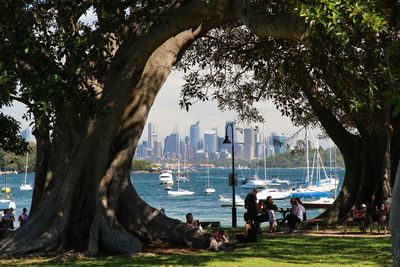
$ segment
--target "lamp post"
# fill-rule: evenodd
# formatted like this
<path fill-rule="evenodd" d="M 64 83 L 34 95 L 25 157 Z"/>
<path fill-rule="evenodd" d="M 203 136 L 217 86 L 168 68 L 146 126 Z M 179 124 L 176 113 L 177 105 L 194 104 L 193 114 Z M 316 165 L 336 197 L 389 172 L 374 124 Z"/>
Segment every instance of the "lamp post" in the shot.
<path fill-rule="evenodd" d="M 233 122 L 229 122 L 231 123 L 227 123 L 225 131 L 225 139 L 222 144 L 232 144 L 232 172 L 229 177 L 230 184 L 232 187 L 232 228 L 236 228 L 237 226 L 237 213 L 236 206 L 235 191 L 236 179 L 234 161 L 234 133 Z M 228 126 L 230 126 L 232 133 L 232 143 L 229 139 L 228 134 Z"/>

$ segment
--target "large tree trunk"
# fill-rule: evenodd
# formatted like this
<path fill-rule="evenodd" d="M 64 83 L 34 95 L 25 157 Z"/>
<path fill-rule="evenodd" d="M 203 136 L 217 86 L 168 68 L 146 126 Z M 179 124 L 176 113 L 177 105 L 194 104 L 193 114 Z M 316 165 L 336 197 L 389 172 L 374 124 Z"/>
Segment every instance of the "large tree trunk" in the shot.
<path fill-rule="evenodd" d="M 273 35 L 293 39 L 304 36 L 304 23 L 297 27 L 298 20 L 292 20 L 286 16 L 272 15 L 262 15 L 259 11 L 255 17 L 250 16 L 254 9 L 247 10 L 248 1 L 244 1 L 242 6 L 237 0 L 234 7 L 231 1 L 195 1 L 179 4 L 167 11 L 165 21 L 155 25 L 147 31 L 136 35 L 121 45 L 116 51 L 101 92 L 102 101 L 107 105 L 108 114 L 95 116 L 87 121 L 72 111 L 56 122 L 50 151 L 44 150 L 42 163 L 38 165 L 36 179 L 38 183 L 32 207 L 34 211 L 27 224 L 22 227 L 0 244 L 0 253 L 2 257 L 17 255 L 38 251 L 50 251 L 59 247 L 84 251 L 94 255 L 100 250 L 112 253 L 132 253 L 141 250 L 141 242 L 151 242 L 155 240 L 171 241 L 183 245 L 206 248 L 209 236 L 179 221 L 167 217 L 145 203 L 137 194 L 130 180 L 130 168 L 135 149 L 144 127 L 148 114 L 157 94 L 183 49 L 206 30 L 226 21 L 218 21 L 218 17 L 224 12 L 230 12 L 226 19 L 241 18 L 244 23 L 250 23 L 251 28 L 257 28 L 259 35 Z M 39 145 L 43 149 L 50 144 L 48 137 L 43 136 Z"/>
<path fill-rule="evenodd" d="M 351 209 L 358 204 L 367 204 L 373 207 L 379 201 L 384 197 L 390 196 L 391 156 L 391 141 L 393 134 L 390 129 L 390 109 L 385 108 L 370 115 L 375 117 L 375 129 L 365 129 L 360 122 L 358 125 L 359 135 L 355 135 L 347 131 L 331 111 L 319 102 L 318 94 L 318 90 L 305 66 L 298 73 L 304 77 L 309 77 L 304 83 L 302 89 L 322 126 L 342 153 L 345 165 L 345 174 L 342 188 L 338 196 L 333 205 L 319 216 L 330 223 L 347 219 L 350 214 Z"/>

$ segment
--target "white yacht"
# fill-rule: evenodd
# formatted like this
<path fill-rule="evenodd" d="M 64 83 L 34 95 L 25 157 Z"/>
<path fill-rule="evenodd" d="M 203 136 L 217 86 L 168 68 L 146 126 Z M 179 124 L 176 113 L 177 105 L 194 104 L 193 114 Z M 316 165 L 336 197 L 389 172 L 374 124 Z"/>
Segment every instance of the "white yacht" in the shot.
<path fill-rule="evenodd" d="M 283 190 L 276 188 L 267 188 L 262 190 L 257 193 L 257 199 L 265 199 L 269 196 L 271 196 L 273 200 L 278 200 L 282 199 L 289 198 L 291 192 L 287 190 Z"/>
<path fill-rule="evenodd" d="M 255 176 L 246 177 L 244 181 L 242 183 L 241 187 L 244 188 L 249 189 L 260 188 L 264 188 L 266 187 L 268 182 L 271 182 L 267 180 L 264 180 L 260 179 L 257 175 L 253 175 Z"/>
<path fill-rule="evenodd" d="M 172 171 L 170 170 L 162 170 L 160 175 L 159 178 L 159 182 L 162 184 L 173 184 L 174 182 L 173 183 Z"/>
<path fill-rule="evenodd" d="M 223 206 L 232 206 L 232 202 L 233 202 L 232 198 L 228 197 L 223 196 L 225 195 L 220 195 L 219 197 L 219 201 L 222 207 Z M 239 195 L 235 195 L 235 206 L 244 206 L 244 201 Z"/>

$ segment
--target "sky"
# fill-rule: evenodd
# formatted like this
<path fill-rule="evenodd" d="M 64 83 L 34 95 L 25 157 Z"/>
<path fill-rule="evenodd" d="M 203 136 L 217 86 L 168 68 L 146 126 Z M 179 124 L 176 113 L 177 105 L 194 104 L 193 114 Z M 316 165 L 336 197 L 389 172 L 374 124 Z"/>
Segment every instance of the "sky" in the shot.
<path fill-rule="evenodd" d="M 225 135 L 224 122 L 233 120 L 237 117 L 234 111 L 222 112 L 218 110 L 216 102 L 212 101 L 206 102 L 198 102 L 193 105 L 188 112 L 180 108 L 179 103 L 179 99 L 181 87 L 184 83 L 183 72 L 173 71 L 168 78 L 157 97 L 150 112 L 147 122 L 155 123 L 157 126 L 158 141 L 163 141 L 165 137 L 171 133 L 176 127 L 182 137 L 189 136 L 189 126 L 199 120 L 200 126 L 201 134 L 208 130 L 217 127 L 218 135 L 222 137 Z M 266 123 L 265 124 L 265 135 L 269 136 L 272 131 L 279 134 L 284 133 L 288 138 L 300 129 L 292 124 L 289 118 L 283 117 L 271 102 L 265 102 L 264 111 Z M 26 111 L 26 107 L 20 103 L 14 103 L 13 107 L 7 107 L 0 109 L 5 113 L 14 117 L 21 123 L 21 128 L 24 129 L 31 123 L 21 118 Z M 310 139 L 314 139 L 321 132 L 315 129 L 310 131 Z M 143 130 L 142 140 L 147 140 L 147 127 Z M 237 140 L 242 142 L 242 136 L 238 136 Z M 300 134 L 298 138 L 302 138 L 305 134 Z M 321 145 L 326 146 L 322 141 Z M 261 125 L 258 126 L 262 129 Z"/>

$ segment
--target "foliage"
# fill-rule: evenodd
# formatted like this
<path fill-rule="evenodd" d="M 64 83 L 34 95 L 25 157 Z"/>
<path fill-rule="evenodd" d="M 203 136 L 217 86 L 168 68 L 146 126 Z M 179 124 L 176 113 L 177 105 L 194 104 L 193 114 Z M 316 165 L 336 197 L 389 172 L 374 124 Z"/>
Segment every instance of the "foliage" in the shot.
<path fill-rule="evenodd" d="M 143 252 L 136 256 L 121 256 L 94 258 L 84 258 L 73 261 L 66 261 L 57 265 L 64 266 L 174 266 L 228 266 L 338 266 L 363 266 L 367 265 L 376 266 L 390 266 L 390 240 L 386 237 L 377 237 L 369 238 L 359 237 L 355 238 L 345 237 L 331 237 L 323 236 L 319 237 L 311 236 L 296 236 L 292 237 L 284 236 L 261 236 L 259 243 L 255 244 L 241 244 L 236 247 L 234 251 L 230 252 L 221 253 L 197 251 L 196 252 L 177 249 L 172 253 L 163 253 Z M 10 266 L 31 265 L 50 266 L 51 264 L 47 259 L 27 259 L 5 260 L 0 261 L 0 264 Z"/>
<path fill-rule="evenodd" d="M 98 116 L 102 116 L 108 108 L 102 100 L 104 93 L 102 89 L 107 73 L 113 61 L 114 54 L 119 45 L 124 41 L 148 30 L 176 1 L 81 1 L 72 3 L 39 1 L 25 1 L 19 0 L 13 1 L 1 0 L 2 13 L 0 17 L 0 108 L 4 105 L 10 105 L 13 100 L 23 102 L 34 116 L 36 127 L 42 127 L 49 130 L 54 134 L 66 134 L 73 129 L 72 122 L 82 124 L 89 119 Z M 5 136 L 9 137 L 17 130 L 13 124 L 13 131 L 8 132 L 1 128 L 0 137 Z M 85 16 L 93 12 L 92 22 L 85 22 Z M 0 140 L 2 145 L 7 141 L 5 137 Z"/>
<path fill-rule="evenodd" d="M 8 164 L 5 165 L 1 164 L 2 166 L 1 167 L 3 170 L 6 169 L 9 171 L 16 171 L 20 173 L 25 171 L 26 158 L 26 154 L 20 154 L 22 155 L 12 153 L 10 152 L 5 152 L 4 150 L 0 150 L 0 161 L 6 159 L 6 160 Z M 36 158 L 36 147 L 35 143 L 29 143 L 29 147 L 28 168 L 28 172 L 34 172 L 35 168 Z"/>
<path fill-rule="evenodd" d="M 21 155 L 27 150 L 27 144 L 22 138 L 19 132 L 20 128 L 19 124 L 16 120 L 9 116 L 4 115 L 0 111 L 0 150 L 9 151 Z"/>
<path fill-rule="evenodd" d="M 134 171 L 152 171 L 152 164 L 149 162 L 145 160 L 133 160 L 131 169 Z"/>
<path fill-rule="evenodd" d="M 270 38 L 258 39 L 241 26 L 232 29 L 225 27 L 215 30 L 194 45 L 192 50 L 184 57 L 186 65 L 194 65 L 198 68 L 185 76 L 187 81 L 182 94 L 182 105 L 190 106 L 192 99 L 206 99 L 209 94 L 217 100 L 221 109 L 233 109 L 237 111 L 240 118 L 247 121 L 250 117 L 255 120 L 262 119 L 253 106 L 255 102 L 271 99 L 282 114 L 288 116 L 297 124 L 312 124 L 318 122 L 310 106 L 309 100 L 321 104 L 346 126 L 350 130 L 361 124 L 366 128 L 374 128 L 376 120 L 374 114 L 383 110 L 388 92 L 392 92 L 396 89 L 390 81 L 390 74 L 385 60 L 384 53 L 394 39 L 398 38 L 396 34 L 399 30 L 399 7 L 396 3 L 376 1 L 366 1 L 328 0 L 326 1 L 288 1 L 280 6 L 283 10 L 293 8 L 313 26 L 310 36 L 301 43 Z M 311 90 L 311 83 L 314 87 L 311 100 L 306 95 L 304 90 Z"/>

